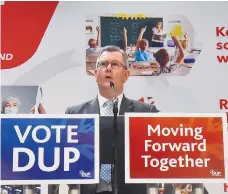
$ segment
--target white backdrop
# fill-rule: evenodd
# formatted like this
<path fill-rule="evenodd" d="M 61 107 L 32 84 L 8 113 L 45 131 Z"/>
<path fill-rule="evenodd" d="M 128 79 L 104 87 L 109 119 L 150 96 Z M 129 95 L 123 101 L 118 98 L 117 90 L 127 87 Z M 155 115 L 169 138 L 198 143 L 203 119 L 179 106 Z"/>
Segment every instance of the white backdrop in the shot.
<path fill-rule="evenodd" d="M 204 47 L 189 75 L 184 77 L 130 77 L 125 86 L 125 93 L 127 97 L 137 99 L 142 97 L 153 96 L 155 100 L 155 104 L 160 111 L 165 112 L 226 112 L 219 109 L 219 99 L 223 98 L 228 100 L 228 92 L 227 88 L 228 78 L 228 64 L 219 64 L 216 57 L 218 53 L 222 55 L 227 55 L 227 51 L 216 51 L 216 44 L 219 40 L 223 42 L 228 41 L 228 37 L 222 38 L 216 37 L 215 30 L 216 26 L 224 26 L 228 27 L 228 11 L 227 13 L 228 2 L 59 2 L 57 7 L 36 53 L 26 62 L 21 66 L 11 69 L 1 71 L 1 81 L 3 85 L 42 85 L 44 94 L 43 99 L 43 105 L 48 113 L 64 113 L 68 106 L 79 104 L 96 96 L 97 90 L 96 83 L 94 77 L 86 75 L 85 58 L 85 43 L 86 39 L 85 30 L 85 20 L 88 13 L 99 15 L 103 15 L 107 13 L 134 13 L 158 14 L 162 15 L 167 14 L 182 14 L 189 20 L 193 27 L 195 35 L 195 44 L 203 42 Z M 207 185 L 210 194 L 221 194 L 225 191 L 223 185 L 218 186 Z"/>

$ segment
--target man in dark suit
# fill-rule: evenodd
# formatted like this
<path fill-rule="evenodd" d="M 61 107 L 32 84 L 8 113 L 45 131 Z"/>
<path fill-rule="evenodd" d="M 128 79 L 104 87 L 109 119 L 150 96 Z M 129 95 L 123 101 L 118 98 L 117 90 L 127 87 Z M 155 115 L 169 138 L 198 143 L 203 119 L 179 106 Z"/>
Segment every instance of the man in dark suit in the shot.
<path fill-rule="evenodd" d="M 99 114 L 102 116 L 113 116 L 113 103 L 112 101 L 114 96 L 112 88 L 111 89 L 110 85 L 111 80 L 114 83 L 115 87 L 116 96 L 118 100 L 118 115 L 124 115 L 125 112 L 159 112 L 154 105 L 148 104 L 127 98 L 123 93 L 124 85 L 127 80 L 128 80 L 130 73 L 128 69 L 128 58 L 125 52 L 117 47 L 113 46 L 107 46 L 102 49 L 98 57 L 96 65 L 95 74 L 96 81 L 98 85 L 99 92 L 96 98 L 90 101 L 84 103 L 80 105 L 69 107 L 66 110 L 65 114 Z M 97 193 L 102 194 L 107 194 L 111 193 L 111 189 L 110 180 L 103 180 L 101 179 L 99 185 L 87 185 L 81 186 L 81 194 L 93 194 Z M 119 194 L 141 194 L 146 192 L 146 185 L 132 184 L 124 184 L 119 187 Z M 101 172 L 102 175 L 102 169 Z"/>
<path fill-rule="evenodd" d="M 127 56 L 124 51 L 123 51 L 117 47 L 113 46 L 108 46 L 103 48 L 99 54 L 96 66 L 95 73 L 96 82 L 97 82 L 99 90 L 98 96 L 92 100 L 76 106 L 68 107 L 65 113 L 68 114 L 94 114 L 107 115 L 103 110 L 105 102 L 113 99 L 113 91 L 110 85 L 111 80 L 114 84 L 116 93 L 118 99 L 119 111 L 119 115 L 124 115 L 125 112 L 158 112 L 154 105 L 144 103 L 126 98 L 123 92 L 124 87 L 124 83 L 128 80 L 130 73 L 128 69 L 128 61 Z"/>

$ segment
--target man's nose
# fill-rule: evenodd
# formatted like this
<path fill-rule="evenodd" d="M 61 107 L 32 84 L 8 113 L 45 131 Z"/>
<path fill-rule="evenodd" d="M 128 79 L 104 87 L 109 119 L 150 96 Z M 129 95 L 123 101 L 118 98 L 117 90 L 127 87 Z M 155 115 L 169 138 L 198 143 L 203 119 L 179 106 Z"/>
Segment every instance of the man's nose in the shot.
<path fill-rule="evenodd" d="M 110 62 L 109 64 L 106 69 L 106 70 L 110 72 L 111 70 L 112 72 L 112 68 Z"/>

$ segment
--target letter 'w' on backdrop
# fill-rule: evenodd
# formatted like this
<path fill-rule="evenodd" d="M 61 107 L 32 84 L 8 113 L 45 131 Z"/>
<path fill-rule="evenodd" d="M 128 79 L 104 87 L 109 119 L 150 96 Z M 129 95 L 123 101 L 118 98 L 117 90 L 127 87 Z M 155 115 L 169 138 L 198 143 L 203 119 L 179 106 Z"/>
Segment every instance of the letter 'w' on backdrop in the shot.
<path fill-rule="evenodd" d="M 228 179 L 228 171 L 227 167 L 228 163 L 227 124 L 227 119 L 225 114 L 221 113 L 212 114 L 198 113 L 155 113 L 126 113 L 125 118 L 125 183 L 176 183 L 174 182 L 182 183 L 225 183 Z"/>
<path fill-rule="evenodd" d="M 30 114 L 24 115 L 1 115 L 1 176 L 2 184 L 66 184 L 84 184 L 99 183 L 99 115 L 34 115 Z"/>

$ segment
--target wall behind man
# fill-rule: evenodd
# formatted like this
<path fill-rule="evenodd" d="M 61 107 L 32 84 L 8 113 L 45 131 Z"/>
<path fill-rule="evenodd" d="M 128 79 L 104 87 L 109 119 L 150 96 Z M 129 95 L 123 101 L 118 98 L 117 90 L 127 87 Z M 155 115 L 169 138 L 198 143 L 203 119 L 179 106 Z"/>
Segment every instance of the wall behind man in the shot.
<path fill-rule="evenodd" d="M 41 5 L 34 8 L 34 4 L 30 5 L 30 9 L 36 9 L 36 17 L 40 19 L 35 20 L 34 24 L 45 21 L 46 23 L 42 29 L 40 41 L 37 41 L 36 49 L 26 61 L 13 68 L 7 69 L 7 64 L 11 63 L 21 55 L 27 52 L 25 43 L 26 39 L 15 45 L 18 47 L 15 51 L 13 60 L 2 60 L 1 81 L 3 85 L 42 85 L 44 93 L 43 102 L 45 108 L 48 113 L 64 113 L 66 108 L 72 105 L 79 104 L 94 97 L 97 93 L 97 87 L 94 77 L 87 75 L 85 64 L 85 42 L 86 38 L 85 31 L 85 18 L 88 13 L 99 15 L 103 15 L 107 13 L 137 13 L 156 14 L 162 15 L 169 14 L 180 14 L 185 16 L 189 21 L 193 27 L 195 36 L 194 45 L 201 45 L 203 42 L 203 49 L 193 68 L 188 76 L 180 77 L 130 77 L 125 86 L 125 93 L 129 98 L 138 99 L 142 97 L 153 96 L 158 109 L 164 112 L 225 112 L 219 108 L 219 99 L 228 99 L 228 91 L 226 85 L 228 82 L 227 71 L 228 73 L 228 64 L 219 64 L 216 57 L 217 53 L 226 55 L 226 51 L 216 51 L 216 43 L 227 39 L 216 37 L 215 30 L 216 26 L 228 26 L 227 13 L 228 2 L 61 2 L 53 4 L 43 5 L 40 1 Z M 2 12 L 2 17 L 4 21 L 4 14 L 11 15 L 10 19 L 17 21 L 13 23 L 12 21 L 2 22 L 2 25 L 10 25 L 23 21 L 17 20 L 16 15 L 25 8 L 25 2 L 6 2 L 1 6 Z M 22 18 L 24 23 L 29 21 L 31 12 L 25 11 Z M 11 27 L 12 37 L 18 37 L 17 28 Z M 24 32 L 29 31 L 29 26 L 24 25 Z M 13 6 L 15 11 L 13 13 L 8 6 Z M 35 36 L 36 34 L 31 32 L 29 36 Z M 2 47 L 2 52 L 11 52 L 9 51 L 4 51 L 4 47 Z M 210 193 L 219 193 L 214 191 Z M 13 44 L 14 39 L 11 39 Z"/>
<path fill-rule="evenodd" d="M 93 77 L 87 75 L 85 69 L 85 20 L 87 13 L 93 13 L 99 15 L 103 15 L 106 13 L 119 13 L 123 12 L 132 13 L 148 13 L 153 14 L 152 8 L 156 8 L 156 14 L 178 13 L 184 15 L 191 23 L 196 33 L 198 41 L 203 42 L 204 46 L 201 53 L 189 75 L 184 77 L 130 77 L 125 87 L 125 92 L 128 97 L 138 99 L 144 96 L 153 96 L 159 109 L 162 111 L 219 111 L 217 102 L 219 97 L 227 98 L 228 94 L 223 85 L 227 80 L 225 73 L 227 70 L 227 65 L 219 65 L 216 59 L 215 46 L 217 39 L 215 35 L 215 27 L 221 25 L 226 25 L 227 21 L 225 15 L 227 2 L 221 2 L 217 3 L 211 2 L 165 2 L 127 2 L 59 2 L 51 17 L 50 21 L 39 45 L 33 56 L 24 63 L 17 67 L 9 70 L 2 70 L 2 84 L 23 84 L 33 85 L 42 84 L 44 91 L 44 102 L 45 107 L 49 113 L 63 113 L 66 107 L 74 104 L 78 104 L 95 97 L 97 90 L 96 83 Z M 220 11 L 214 16 L 215 9 Z M 215 93 L 215 88 L 220 91 Z"/>

